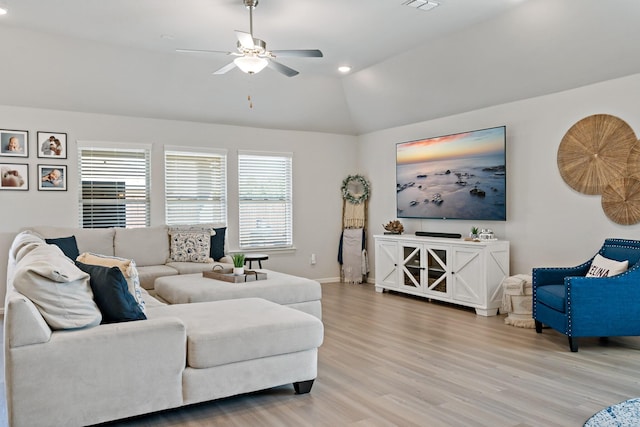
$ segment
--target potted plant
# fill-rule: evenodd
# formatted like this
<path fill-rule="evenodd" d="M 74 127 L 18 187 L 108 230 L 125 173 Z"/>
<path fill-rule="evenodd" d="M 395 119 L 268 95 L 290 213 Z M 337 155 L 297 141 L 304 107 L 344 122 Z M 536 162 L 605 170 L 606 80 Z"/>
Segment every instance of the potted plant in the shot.
<path fill-rule="evenodd" d="M 234 264 L 233 273 L 235 275 L 243 275 L 244 273 L 245 255 L 244 253 L 234 253 L 233 255 L 232 253 L 233 266 Z"/>
<path fill-rule="evenodd" d="M 469 237 L 473 238 L 477 238 L 479 233 L 478 227 L 472 225 L 471 230 Z"/>

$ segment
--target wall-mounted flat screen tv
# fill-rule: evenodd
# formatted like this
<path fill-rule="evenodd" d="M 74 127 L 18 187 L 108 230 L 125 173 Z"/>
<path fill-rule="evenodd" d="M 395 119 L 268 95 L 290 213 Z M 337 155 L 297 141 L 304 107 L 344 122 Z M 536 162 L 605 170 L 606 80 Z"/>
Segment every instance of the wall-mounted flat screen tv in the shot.
<path fill-rule="evenodd" d="M 506 221 L 506 126 L 497 127 L 411 141 L 398 143 L 396 149 L 396 171 L 397 217 L 404 218 L 481 220 Z"/>

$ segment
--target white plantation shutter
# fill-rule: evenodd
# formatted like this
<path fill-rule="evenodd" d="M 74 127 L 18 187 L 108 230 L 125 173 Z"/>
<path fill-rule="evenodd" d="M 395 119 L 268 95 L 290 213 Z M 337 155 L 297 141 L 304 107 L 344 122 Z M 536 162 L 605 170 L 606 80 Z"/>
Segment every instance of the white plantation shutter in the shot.
<path fill-rule="evenodd" d="M 144 227 L 149 225 L 150 211 L 149 173 L 150 169 L 150 146 L 146 145 L 109 143 L 90 143 L 78 142 L 80 188 L 80 220 L 82 228 L 129 227 Z"/>
<path fill-rule="evenodd" d="M 226 195 L 226 152 L 222 151 L 193 152 L 167 149 L 165 153 L 165 179 L 166 221 L 168 225 L 185 224 L 212 223 L 226 223 L 227 208 Z"/>
<path fill-rule="evenodd" d="M 278 248 L 287 248 L 293 246 L 292 227 L 292 153 L 263 153 L 239 152 L 238 159 L 239 223 L 239 245 L 241 249 Z"/>

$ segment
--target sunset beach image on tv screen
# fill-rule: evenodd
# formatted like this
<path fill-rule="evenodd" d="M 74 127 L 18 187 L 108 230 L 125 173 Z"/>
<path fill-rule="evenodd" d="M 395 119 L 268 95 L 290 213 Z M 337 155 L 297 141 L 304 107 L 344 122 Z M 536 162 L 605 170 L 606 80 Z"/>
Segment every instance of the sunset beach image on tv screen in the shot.
<path fill-rule="evenodd" d="M 506 217 L 506 127 L 497 127 L 411 141 L 396 144 L 396 172 L 397 216 L 401 218 L 432 218 L 505 221 Z"/>

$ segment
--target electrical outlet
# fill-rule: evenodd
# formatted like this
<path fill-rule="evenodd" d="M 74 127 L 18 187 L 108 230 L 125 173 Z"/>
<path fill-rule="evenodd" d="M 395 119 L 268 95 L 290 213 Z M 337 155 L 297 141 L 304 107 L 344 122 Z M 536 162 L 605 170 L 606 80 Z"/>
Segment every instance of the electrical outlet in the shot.
<path fill-rule="evenodd" d="M 310 264 L 313 265 L 317 264 L 316 263 L 316 254 L 311 254 L 310 260 Z"/>

